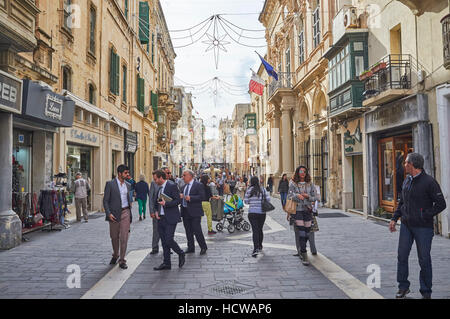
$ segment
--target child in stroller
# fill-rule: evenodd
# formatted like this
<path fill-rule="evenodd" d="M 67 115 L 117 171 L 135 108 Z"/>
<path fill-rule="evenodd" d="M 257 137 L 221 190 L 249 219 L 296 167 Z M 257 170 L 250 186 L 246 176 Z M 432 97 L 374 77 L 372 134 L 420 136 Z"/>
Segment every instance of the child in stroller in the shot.
<path fill-rule="evenodd" d="M 221 233 L 226 226 L 229 233 L 233 233 L 236 229 L 239 230 L 250 231 L 250 224 L 245 220 L 243 215 L 244 213 L 244 204 L 241 198 L 237 195 L 232 195 L 224 204 L 224 215 L 222 220 L 216 225 L 216 229 Z"/>

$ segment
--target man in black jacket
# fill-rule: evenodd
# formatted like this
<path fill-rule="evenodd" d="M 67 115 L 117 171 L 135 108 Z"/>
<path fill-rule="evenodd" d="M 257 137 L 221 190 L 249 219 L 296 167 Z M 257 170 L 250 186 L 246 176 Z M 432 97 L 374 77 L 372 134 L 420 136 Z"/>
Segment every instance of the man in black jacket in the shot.
<path fill-rule="evenodd" d="M 160 236 L 163 248 L 163 253 L 164 257 L 163 262 L 159 267 L 155 267 L 154 270 L 158 271 L 171 269 L 171 261 L 170 250 L 172 250 L 179 255 L 179 268 L 183 267 L 185 260 L 185 254 L 174 239 L 174 236 L 177 224 L 181 222 L 181 218 L 179 209 L 180 197 L 179 190 L 175 183 L 168 180 L 165 172 L 161 170 L 153 172 L 153 178 L 156 184 L 160 187 L 158 191 L 157 199 L 155 209 L 156 218 L 158 221 L 158 232 Z M 170 202 L 165 200 L 170 197 Z"/>
<path fill-rule="evenodd" d="M 399 290 L 396 296 L 398 298 L 403 298 L 410 292 L 409 288 L 410 284 L 408 280 L 409 271 L 408 264 L 408 260 L 411 248 L 414 241 L 416 242 L 420 267 L 420 291 L 424 299 L 431 299 L 432 287 L 432 276 L 431 249 L 432 239 L 434 235 L 433 222 L 433 218 L 446 208 L 446 203 L 440 187 L 436 180 L 432 177 L 426 174 L 423 168 L 424 160 L 420 154 L 414 153 L 410 153 L 407 157 L 405 163 L 405 170 L 408 175 L 403 184 L 401 196 L 399 204 L 390 223 L 390 232 L 396 231 L 395 225 L 399 218 L 401 218 L 401 224 L 398 251 L 397 280 L 399 284 Z"/>

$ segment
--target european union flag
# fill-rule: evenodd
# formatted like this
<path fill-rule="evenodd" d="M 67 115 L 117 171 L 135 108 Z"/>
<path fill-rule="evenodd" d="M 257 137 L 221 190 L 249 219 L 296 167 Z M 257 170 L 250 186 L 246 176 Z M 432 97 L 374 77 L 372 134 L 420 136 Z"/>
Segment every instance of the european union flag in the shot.
<path fill-rule="evenodd" d="M 277 82 L 278 80 L 278 75 L 274 70 L 274 69 L 268 62 L 264 60 L 264 58 L 259 55 L 259 53 L 255 51 L 257 53 L 261 60 L 268 74 L 273 77 Z"/>

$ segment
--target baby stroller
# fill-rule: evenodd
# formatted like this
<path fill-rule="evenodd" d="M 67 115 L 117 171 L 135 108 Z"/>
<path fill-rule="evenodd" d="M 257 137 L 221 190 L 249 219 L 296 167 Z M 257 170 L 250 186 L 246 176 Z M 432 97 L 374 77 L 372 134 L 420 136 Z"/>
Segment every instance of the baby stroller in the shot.
<path fill-rule="evenodd" d="M 245 220 L 243 216 L 244 212 L 244 205 L 242 199 L 237 195 L 232 195 L 229 200 L 224 203 L 224 213 L 223 218 L 216 226 L 217 231 L 222 232 L 224 228 L 228 228 L 227 229 L 229 233 L 233 233 L 236 229 L 239 230 L 250 231 L 250 224 Z"/>

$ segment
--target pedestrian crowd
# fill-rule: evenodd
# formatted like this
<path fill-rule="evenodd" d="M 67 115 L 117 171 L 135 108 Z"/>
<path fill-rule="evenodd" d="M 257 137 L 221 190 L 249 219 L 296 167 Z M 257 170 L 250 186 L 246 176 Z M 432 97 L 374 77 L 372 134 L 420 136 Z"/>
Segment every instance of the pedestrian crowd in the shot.
<path fill-rule="evenodd" d="M 137 183 L 130 177 L 130 170 L 126 165 L 120 165 L 117 169 L 117 176 L 105 186 L 103 204 L 110 227 L 113 254 L 110 264 L 116 264 L 118 260 L 120 268 L 127 269 L 125 257 L 132 216 L 131 209 L 134 197 L 137 201 L 139 208 L 139 221 L 146 219 L 146 211 L 147 205 L 153 225 L 152 249 L 150 254 L 158 254 L 160 240 L 163 248 L 163 263 L 153 269 L 157 271 L 171 269 L 171 251 L 178 253 L 179 268 L 184 267 L 185 255 L 195 253 L 195 240 L 200 248 L 200 255 L 205 255 L 208 248 L 201 226 L 202 217 L 206 215 L 208 235 L 214 235 L 212 201 L 223 200 L 224 196 L 237 195 L 248 207 L 248 217 L 252 230 L 253 248 L 252 257 L 256 257 L 263 251 L 264 226 L 266 219 L 266 214 L 275 208 L 270 202 L 273 194 L 274 178 L 271 174 L 267 179 L 266 188 L 263 177 L 231 174 L 196 174 L 190 170 L 185 170 L 181 177 L 173 177 L 168 167 L 153 172 L 153 179 L 149 185 L 142 174 Z M 410 153 L 406 158 L 404 165 L 407 176 L 403 184 L 400 199 L 389 227 L 391 232 L 396 231 L 397 221 L 401 218 L 400 234 L 398 248 L 397 277 L 399 288 L 396 298 L 405 298 L 409 292 L 408 269 L 409 254 L 414 240 L 418 250 L 420 269 L 420 291 L 424 298 L 430 298 L 432 290 L 431 242 L 434 234 L 433 225 L 433 218 L 445 209 L 446 203 L 439 185 L 432 177 L 426 174 L 423 168 L 424 160 L 420 154 Z M 318 254 L 315 242 L 315 233 L 320 230 L 317 221 L 319 204 L 321 200 L 320 187 L 313 183 L 307 167 L 302 165 L 295 170 L 293 177 L 283 174 L 278 184 L 277 192 L 280 196 L 283 209 L 287 214 L 286 219 L 293 228 L 298 256 L 305 267 L 310 264 L 307 251 L 308 242 L 312 256 Z M 174 238 L 176 227 L 179 222 L 183 222 L 187 240 L 187 249 L 183 251 Z M 78 188 L 77 217 L 81 220 L 81 209 L 85 207 L 84 201 L 86 189 L 79 189 L 87 185 L 81 178 L 76 184 Z"/>

